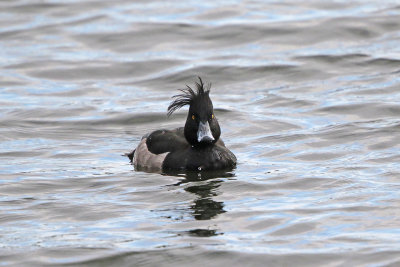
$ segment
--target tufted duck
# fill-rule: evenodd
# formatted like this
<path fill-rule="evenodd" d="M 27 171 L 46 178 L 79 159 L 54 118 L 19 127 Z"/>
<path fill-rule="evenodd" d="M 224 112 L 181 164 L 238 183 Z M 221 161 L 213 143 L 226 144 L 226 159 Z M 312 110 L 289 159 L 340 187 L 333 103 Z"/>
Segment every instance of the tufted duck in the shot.
<path fill-rule="evenodd" d="M 135 150 L 127 155 L 137 170 L 160 170 L 164 171 L 185 170 L 221 170 L 234 168 L 236 164 L 236 156 L 228 149 L 220 138 L 221 130 L 218 122 L 215 116 L 212 102 L 209 95 L 211 84 L 205 85 L 199 76 L 199 82 L 196 82 L 196 91 L 189 87 L 179 90 L 183 93 L 173 96 L 174 99 L 168 108 L 168 116 L 178 109 L 189 104 L 189 110 L 185 126 L 172 130 L 157 130 L 142 137 L 141 141 Z"/>

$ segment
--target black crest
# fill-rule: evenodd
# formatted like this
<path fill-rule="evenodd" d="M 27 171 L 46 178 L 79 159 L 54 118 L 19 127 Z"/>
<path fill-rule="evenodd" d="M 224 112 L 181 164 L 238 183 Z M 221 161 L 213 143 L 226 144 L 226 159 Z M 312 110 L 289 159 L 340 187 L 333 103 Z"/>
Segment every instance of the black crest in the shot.
<path fill-rule="evenodd" d="M 208 83 L 205 85 L 200 77 L 198 77 L 199 81 L 195 83 L 196 87 L 196 92 L 190 87 L 187 84 L 185 89 L 178 89 L 183 93 L 173 96 L 174 99 L 169 106 L 168 109 L 167 115 L 169 116 L 175 111 L 179 109 L 184 106 L 188 105 L 190 106 L 193 102 L 195 100 L 198 98 L 202 97 L 209 94 L 211 86 L 211 83 Z"/>

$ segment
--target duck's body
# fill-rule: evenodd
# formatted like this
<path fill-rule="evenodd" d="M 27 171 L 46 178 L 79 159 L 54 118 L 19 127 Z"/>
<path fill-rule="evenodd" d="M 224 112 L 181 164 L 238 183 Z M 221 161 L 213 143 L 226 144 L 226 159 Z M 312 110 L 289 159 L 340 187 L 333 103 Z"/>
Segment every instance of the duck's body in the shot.
<path fill-rule="evenodd" d="M 220 138 L 213 146 L 197 147 L 191 146 L 186 140 L 184 136 L 184 127 L 173 130 L 158 130 L 144 136 L 136 149 L 133 162 L 137 169 L 168 170 L 217 170 L 233 168 L 236 163 L 236 157 L 230 150 L 226 148 L 224 143 Z"/>
<path fill-rule="evenodd" d="M 205 90 L 201 78 L 200 83 L 196 83 L 197 87 L 196 94 L 189 86 L 187 90 L 181 90 L 184 94 L 178 95 L 168 108 L 169 114 L 181 107 L 185 105 L 190 105 L 188 116 L 185 127 L 178 128 L 173 130 L 158 130 L 144 136 L 136 149 L 129 156 L 136 169 L 155 170 L 169 171 L 176 170 L 216 170 L 231 169 L 235 167 L 236 163 L 236 157 L 230 150 L 226 148 L 224 143 L 220 138 L 220 128 L 218 122 L 214 116 L 212 103 L 209 97 L 209 88 Z"/>

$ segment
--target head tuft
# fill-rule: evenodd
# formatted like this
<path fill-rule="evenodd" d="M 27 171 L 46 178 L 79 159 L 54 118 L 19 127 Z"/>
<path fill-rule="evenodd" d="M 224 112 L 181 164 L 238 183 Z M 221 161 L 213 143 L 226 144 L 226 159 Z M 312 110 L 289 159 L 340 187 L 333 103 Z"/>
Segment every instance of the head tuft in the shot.
<path fill-rule="evenodd" d="M 188 105 L 190 106 L 193 102 L 195 100 L 209 94 L 211 86 L 211 83 L 208 83 L 205 85 L 200 77 L 198 77 L 199 81 L 195 83 L 196 87 L 196 91 L 195 91 L 190 87 L 187 84 L 185 89 L 178 89 L 183 93 L 176 95 L 173 96 L 174 99 L 169 106 L 168 109 L 167 115 L 169 116 L 175 111 L 179 109 L 184 106 Z"/>

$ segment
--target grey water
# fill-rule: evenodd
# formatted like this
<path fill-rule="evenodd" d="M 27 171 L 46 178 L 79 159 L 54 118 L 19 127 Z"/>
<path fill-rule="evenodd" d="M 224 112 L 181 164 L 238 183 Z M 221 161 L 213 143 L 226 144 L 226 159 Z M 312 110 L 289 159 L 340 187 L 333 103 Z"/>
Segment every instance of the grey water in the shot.
<path fill-rule="evenodd" d="M 400 1 L 292 1 L 106 1 L 17 0 L 0 2 L 0 266 L 219 266 L 400 266 Z M 135 147 L 143 135 L 153 130 L 183 126 L 187 109 L 182 110 L 167 119 L 166 109 L 177 89 L 193 84 L 198 76 L 212 83 L 211 95 L 225 142 L 238 158 L 237 169 L 226 173 L 193 173 L 173 175 L 136 171 L 124 155 Z"/>

